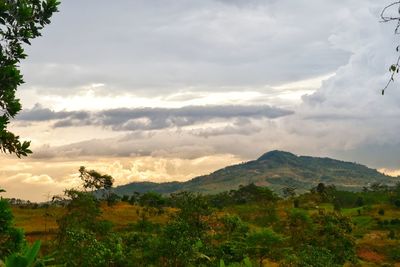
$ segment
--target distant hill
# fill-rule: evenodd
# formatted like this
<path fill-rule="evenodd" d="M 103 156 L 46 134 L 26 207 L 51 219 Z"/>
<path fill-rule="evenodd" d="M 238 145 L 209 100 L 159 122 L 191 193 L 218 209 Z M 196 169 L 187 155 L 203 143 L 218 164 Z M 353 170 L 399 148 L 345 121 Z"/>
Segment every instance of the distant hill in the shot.
<path fill-rule="evenodd" d="M 141 193 L 151 191 L 166 194 L 181 191 L 189 191 L 207 193 L 215 193 L 235 189 L 242 185 L 253 183 L 260 186 L 267 186 L 279 194 L 284 187 L 293 186 L 297 188 L 299 192 L 306 191 L 320 183 L 333 184 L 341 189 L 355 191 L 361 190 L 363 186 L 376 182 L 387 184 L 394 184 L 398 179 L 383 174 L 374 169 L 372 169 L 360 164 L 336 160 L 329 158 L 322 158 L 306 156 L 297 156 L 289 152 L 279 151 L 275 150 L 264 154 L 256 160 L 247 162 L 240 164 L 226 167 L 210 174 L 197 177 L 185 182 L 172 182 L 164 183 L 142 182 L 136 182 L 121 186 L 115 187 L 115 193 L 122 195 L 131 195 L 135 191 Z"/>

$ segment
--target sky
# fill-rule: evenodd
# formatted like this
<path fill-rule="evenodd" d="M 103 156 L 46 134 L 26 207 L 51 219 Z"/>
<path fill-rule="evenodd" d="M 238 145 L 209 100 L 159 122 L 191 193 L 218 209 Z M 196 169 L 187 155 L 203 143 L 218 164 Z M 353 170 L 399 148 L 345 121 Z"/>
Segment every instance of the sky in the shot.
<path fill-rule="evenodd" d="M 363 0 L 245 0 L 121 0 L 113 2 L 102 0 L 63 0 L 58 13 L 54 15 L 51 23 L 26 51 L 29 56 L 20 66 L 26 83 L 17 91 L 24 109 L 12 123 L 11 129 L 25 140 L 32 140 L 33 155 L 23 159 L 0 153 L 0 186 L 8 191 L 4 196 L 41 201 L 79 184 L 78 169 L 82 166 L 112 175 L 116 185 L 137 181 L 184 181 L 226 166 L 254 159 L 268 151 L 278 149 L 304 155 L 335 158 L 364 164 L 395 176 L 400 175 L 400 85 L 396 80 L 382 97 L 381 90 L 390 77 L 388 68 L 397 58 L 396 47 L 400 37 L 394 35 L 394 25 L 379 22 L 379 14 L 387 1 Z"/>

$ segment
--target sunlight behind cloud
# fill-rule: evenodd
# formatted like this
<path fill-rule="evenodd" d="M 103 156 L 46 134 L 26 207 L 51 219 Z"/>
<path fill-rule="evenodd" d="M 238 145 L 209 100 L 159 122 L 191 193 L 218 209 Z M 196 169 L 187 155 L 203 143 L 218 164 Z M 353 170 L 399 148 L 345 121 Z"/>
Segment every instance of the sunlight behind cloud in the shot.
<path fill-rule="evenodd" d="M 393 169 L 381 168 L 383 169 L 378 169 L 378 171 L 384 174 L 394 177 L 400 177 L 400 169 Z"/>
<path fill-rule="evenodd" d="M 190 159 L 146 156 L 148 157 L 114 158 L 90 158 L 77 160 L 55 159 L 45 161 L 30 159 L 23 159 L 23 163 L 17 163 L 22 160 L 9 157 L 3 157 L 0 163 L 0 174 L 1 188 L 6 189 L 5 197 L 27 198 L 36 201 L 44 201 L 48 193 L 55 195 L 60 194 L 66 189 L 79 187 L 81 183 L 79 176 L 78 170 L 80 166 L 85 166 L 89 169 L 93 169 L 105 174 L 111 175 L 115 180 L 115 185 L 121 185 L 136 181 L 138 182 L 145 181 L 165 182 L 170 181 L 185 181 L 200 175 L 208 174 L 220 168 L 230 165 L 242 162 L 242 160 L 234 155 L 224 154 L 213 155 Z M 26 191 L 27 187 L 35 188 L 35 190 Z M 6 166 L 16 166 L 14 169 Z"/>

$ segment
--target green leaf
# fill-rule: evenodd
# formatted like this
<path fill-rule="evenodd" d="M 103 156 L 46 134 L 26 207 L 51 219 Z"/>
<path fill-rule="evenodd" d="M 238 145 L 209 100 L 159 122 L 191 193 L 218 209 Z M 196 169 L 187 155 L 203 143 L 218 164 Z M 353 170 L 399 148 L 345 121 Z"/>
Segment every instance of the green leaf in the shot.
<path fill-rule="evenodd" d="M 41 244 L 40 240 L 37 240 L 32 246 L 31 248 L 27 250 L 25 254 L 25 258 L 27 259 L 28 263 L 27 267 L 28 266 L 31 266 L 34 262 L 40 250 Z"/>
<path fill-rule="evenodd" d="M 246 257 L 243 261 L 244 265 L 247 267 L 252 267 L 253 266 L 249 258 Z"/>
<path fill-rule="evenodd" d="M 5 266 L 8 267 L 28 267 L 28 260 L 20 255 L 16 254 L 13 254 L 7 258 L 5 262 Z"/>

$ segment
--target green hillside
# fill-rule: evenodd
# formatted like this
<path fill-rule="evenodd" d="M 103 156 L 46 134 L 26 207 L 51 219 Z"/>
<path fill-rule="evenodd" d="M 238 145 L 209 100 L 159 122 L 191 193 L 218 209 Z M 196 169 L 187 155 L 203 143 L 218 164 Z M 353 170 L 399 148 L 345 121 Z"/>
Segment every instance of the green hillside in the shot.
<path fill-rule="evenodd" d="M 189 191 L 207 193 L 214 193 L 238 188 L 239 185 L 245 185 L 252 183 L 261 186 L 267 186 L 279 194 L 282 188 L 289 186 L 296 187 L 299 192 L 305 191 L 313 187 L 319 183 L 333 184 L 341 189 L 355 191 L 361 190 L 364 186 L 376 182 L 387 184 L 394 184 L 397 179 L 383 174 L 374 169 L 369 168 L 363 165 L 355 163 L 341 161 L 328 158 L 323 158 L 304 156 L 297 156 L 289 152 L 277 151 L 271 151 L 263 155 L 256 160 L 247 162 L 240 164 L 226 167 L 207 175 L 197 177 L 185 182 L 153 183 L 149 182 L 133 183 L 117 187 L 114 192 L 121 195 L 125 194 L 129 195 L 135 192 L 143 192 L 152 191 L 165 194 L 180 191 Z"/>

